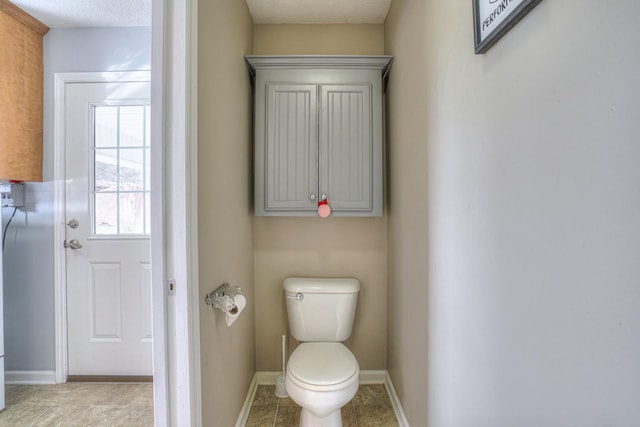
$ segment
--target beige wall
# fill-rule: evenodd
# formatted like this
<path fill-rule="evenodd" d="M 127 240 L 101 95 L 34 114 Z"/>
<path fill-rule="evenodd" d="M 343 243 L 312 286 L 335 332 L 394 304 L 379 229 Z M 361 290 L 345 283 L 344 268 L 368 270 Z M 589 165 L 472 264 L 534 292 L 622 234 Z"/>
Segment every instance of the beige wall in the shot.
<path fill-rule="evenodd" d="M 621 0 L 612 4 L 598 0 L 544 0 L 484 55 L 474 55 L 471 2 L 418 0 L 393 0 L 385 27 L 385 52 L 395 56 L 388 89 L 390 204 L 388 208 L 389 257 L 388 368 L 410 424 L 434 427 L 473 427 L 564 425 L 635 425 L 640 417 L 640 408 L 634 399 L 640 386 L 637 362 L 640 358 L 640 262 L 639 192 L 640 74 L 638 15 L 640 3 L 635 0 Z"/>
<path fill-rule="evenodd" d="M 386 229 L 385 218 L 289 218 L 256 217 L 254 221 L 255 241 L 256 321 L 256 367 L 258 371 L 276 371 L 281 369 L 280 336 L 288 333 L 282 286 L 283 281 L 287 276 L 355 277 L 362 281 L 362 285 L 352 337 L 347 343 L 359 361 L 361 369 L 386 369 Z M 254 54 L 383 54 L 383 33 L 382 25 L 255 25 L 254 30 Z M 289 350 L 293 349 L 295 342 L 290 340 Z"/>
<path fill-rule="evenodd" d="M 427 370 L 428 362 L 427 341 L 429 253 L 428 213 L 429 179 L 427 129 L 432 120 L 429 115 L 427 87 L 433 82 L 428 72 L 428 19 L 425 0 L 394 0 L 385 23 L 385 37 L 386 53 L 395 55 L 387 90 L 387 126 L 389 199 L 388 212 L 388 354 L 387 367 L 410 424 L 425 426 L 427 418 Z"/>
<path fill-rule="evenodd" d="M 252 22 L 244 2 L 235 0 L 222 0 L 213 2 L 199 2 L 198 63 L 198 213 L 200 316 L 203 426 L 234 426 L 255 371 L 255 347 L 253 247 L 253 216 L 250 203 L 252 142 L 251 127 L 251 95 L 250 82 L 243 56 L 252 52 Z M 204 296 L 226 281 L 239 285 L 244 289 L 248 305 L 237 321 L 230 327 L 226 326 L 223 313 L 204 304 Z"/>
<path fill-rule="evenodd" d="M 280 25 L 254 25 L 254 54 L 278 54 L 282 55 L 299 54 L 366 54 L 375 55 L 384 53 L 384 27 L 380 25 L 305 25 L 284 24 Z"/>

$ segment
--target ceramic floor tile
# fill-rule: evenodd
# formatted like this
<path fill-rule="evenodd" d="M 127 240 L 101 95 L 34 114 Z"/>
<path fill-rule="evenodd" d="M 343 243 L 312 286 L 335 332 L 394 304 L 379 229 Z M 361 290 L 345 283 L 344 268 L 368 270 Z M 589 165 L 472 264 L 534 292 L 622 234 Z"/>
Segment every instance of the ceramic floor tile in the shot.
<path fill-rule="evenodd" d="M 85 383 L 74 383 L 65 403 L 70 404 L 94 404 L 106 396 L 113 384 Z"/>
<path fill-rule="evenodd" d="M 52 426 L 131 427 L 153 427 L 153 399 L 152 384 L 85 383 L 68 383 L 66 384 L 35 386 L 18 386 L 10 385 L 5 387 L 7 408 L 0 413 L 0 426 Z"/>
<path fill-rule="evenodd" d="M 48 406 L 7 406 L 4 410 L 0 412 L 0 426 L 5 427 L 25 427 L 29 426 L 40 416 L 52 408 Z"/>
<path fill-rule="evenodd" d="M 122 384 L 114 384 L 110 386 L 102 397 L 94 403 L 98 405 L 127 405 L 145 393 L 145 384 Z"/>
<path fill-rule="evenodd" d="M 255 396 L 254 395 L 253 405 L 258 406 L 267 406 L 278 405 L 279 398 L 275 397 L 275 386 L 262 385 L 258 387 Z"/>
<path fill-rule="evenodd" d="M 356 416 L 354 406 L 349 404 L 341 408 L 341 414 L 343 425 L 343 427 L 357 427 L 358 425 L 356 420 Z"/>
<path fill-rule="evenodd" d="M 78 422 L 84 418 L 84 414 L 88 411 L 89 406 L 56 406 L 51 408 L 41 415 L 33 422 L 32 426 L 37 427 L 61 427 L 82 425 Z"/>
<path fill-rule="evenodd" d="M 20 404 L 25 405 L 89 405 L 93 404 L 103 396 L 107 391 L 102 385 L 89 383 L 69 383 L 65 384 L 49 385 L 40 386 L 21 400 Z"/>
<path fill-rule="evenodd" d="M 354 406 L 356 414 L 357 424 L 358 426 L 377 427 L 397 427 L 398 425 L 391 407 L 374 405 L 368 405 L 366 406 Z"/>
<path fill-rule="evenodd" d="M 272 427 L 275 419 L 276 414 L 277 406 L 253 406 L 251 409 L 247 420 L 246 427 Z"/>
<path fill-rule="evenodd" d="M 362 405 L 374 405 L 391 406 L 391 404 L 383 384 L 369 384 L 367 385 L 360 385 L 359 389 L 351 402 L 352 404 L 357 406 Z"/>
<path fill-rule="evenodd" d="M 12 405 L 21 404 L 25 404 L 25 401 L 32 397 L 41 387 L 40 386 L 26 385 L 5 385 L 5 397 L 7 406 Z"/>
<path fill-rule="evenodd" d="M 72 390 L 73 389 L 66 384 L 62 384 L 57 387 L 48 385 L 35 388 L 32 393 L 24 392 L 25 395 L 21 398 L 19 398 L 19 404 L 24 405 L 40 405 L 53 406 L 63 400 L 67 399 Z M 18 394 L 22 393 L 19 390 Z M 13 400 L 12 398 L 7 400 Z"/>
<path fill-rule="evenodd" d="M 279 406 L 277 412 L 276 419 L 273 427 L 291 427 L 298 426 L 300 421 L 300 408 L 295 406 Z"/>
<path fill-rule="evenodd" d="M 109 425 L 115 427 L 154 427 L 153 406 L 137 406 L 131 405 L 122 412 L 119 418 L 116 419 Z"/>
<path fill-rule="evenodd" d="M 393 427 L 398 426 L 390 401 L 383 384 L 361 385 L 355 397 L 341 409 L 343 423 L 343 427 Z M 257 390 L 247 424 L 250 427 L 267 427 L 271 426 L 294 427 L 299 424 L 300 407 L 289 398 L 281 399 L 274 398 L 275 386 L 268 386 L 260 385 Z M 272 404 L 277 401 L 277 408 Z"/>
<path fill-rule="evenodd" d="M 120 405 L 94 405 L 88 407 L 87 410 L 78 415 L 77 419 L 73 421 L 76 424 L 95 427 L 103 427 L 112 426 L 116 424 L 118 420 L 124 420 L 127 415 L 128 407 Z"/>
<path fill-rule="evenodd" d="M 279 406 L 293 406 L 300 407 L 289 397 L 287 398 L 285 398 L 279 399 Z"/>
<path fill-rule="evenodd" d="M 154 403 L 153 398 L 153 388 L 152 384 L 140 384 L 139 390 L 131 402 L 132 405 L 153 406 Z"/>

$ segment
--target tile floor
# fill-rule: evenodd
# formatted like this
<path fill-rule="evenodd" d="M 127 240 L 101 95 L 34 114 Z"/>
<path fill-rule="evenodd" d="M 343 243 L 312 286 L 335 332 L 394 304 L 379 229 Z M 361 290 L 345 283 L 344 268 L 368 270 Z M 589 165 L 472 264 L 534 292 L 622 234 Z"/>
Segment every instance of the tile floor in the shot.
<path fill-rule="evenodd" d="M 390 401 L 383 384 L 361 385 L 355 397 L 347 405 L 342 408 L 343 427 L 391 427 L 398 426 Z M 260 385 L 257 390 L 245 427 L 295 427 L 299 425 L 300 407 L 289 398 L 285 399 L 280 399 L 275 396 L 275 386 Z"/>
<path fill-rule="evenodd" d="M 0 412 L 0 426 L 24 427 L 29 426 L 94 426 L 153 427 L 153 392 L 151 383 L 65 383 L 67 384 L 30 386 L 26 385 L 5 385 L 6 409 Z"/>

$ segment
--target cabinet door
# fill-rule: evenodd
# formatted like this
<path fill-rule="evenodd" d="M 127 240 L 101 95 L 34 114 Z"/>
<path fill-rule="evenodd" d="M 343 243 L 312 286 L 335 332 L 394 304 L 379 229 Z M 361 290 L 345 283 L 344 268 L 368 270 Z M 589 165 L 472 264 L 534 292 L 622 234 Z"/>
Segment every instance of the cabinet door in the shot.
<path fill-rule="evenodd" d="M 266 211 L 314 211 L 317 206 L 317 190 L 318 186 L 317 157 L 318 142 L 317 137 L 317 86 L 308 84 L 266 84 L 266 131 L 264 173 L 265 194 L 264 201 Z"/>
<path fill-rule="evenodd" d="M 45 26 L 10 3 L 1 2 L 0 9 L 0 151 L 2 158 L 0 164 L 0 179 L 5 180 L 32 181 L 42 182 L 43 127 L 43 36 L 46 31 L 34 24 Z"/>
<path fill-rule="evenodd" d="M 327 196 L 330 205 L 334 211 L 373 211 L 373 178 L 372 174 L 373 160 L 373 142 L 371 124 L 371 84 L 349 84 L 347 85 L 322 85 L 320 90 L 321 94 L 321 103 L 319 166 L 320 194 Z"/>

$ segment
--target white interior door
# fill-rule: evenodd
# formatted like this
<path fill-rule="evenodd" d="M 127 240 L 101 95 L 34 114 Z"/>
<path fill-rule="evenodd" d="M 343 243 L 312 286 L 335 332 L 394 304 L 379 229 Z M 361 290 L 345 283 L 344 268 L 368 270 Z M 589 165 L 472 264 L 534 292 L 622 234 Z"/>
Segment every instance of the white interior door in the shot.
<path fill-rule="evenodd" d="M 126 82 L 122 83 L 67 83 L 65 93 L 66 234 L 68 375 L 152 375 L 152 325 L 150 248 L 149 242 L 150 222 L 149 204 L 150 176 L 149 102 L 150 88 L 149 82 Z"/>

